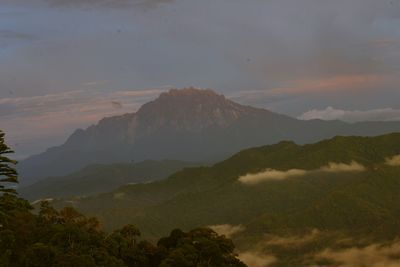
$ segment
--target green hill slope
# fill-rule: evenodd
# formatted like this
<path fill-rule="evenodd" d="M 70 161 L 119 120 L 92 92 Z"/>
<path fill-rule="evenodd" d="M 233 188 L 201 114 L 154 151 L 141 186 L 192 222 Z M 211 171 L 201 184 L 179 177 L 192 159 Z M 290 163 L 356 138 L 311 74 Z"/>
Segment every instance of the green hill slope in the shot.
<path fill-rule="evenodd" d="M 34 200 L 46 198 L 56 198 L 78 196 L 85 196 L 112 191 L 123 185 L 150 182 L 160 180 L 166 178 L 172 174 L 184 168 L 192 167 L 199 164 L 180 161 L 169 160 L 159 161 L 154 161 L 148 160 L 143 162 L 133 163 L 124 163 L 104 165 L 100 164 L 95 165 L 91 165 L 69 175 L 58 177 L 52 177 L 44 179 L 32 185 L 20 188 L 19 191 L 22 196 L 30 200 Z"/>
<path fill-rule="evenodd" d="M 149 238 L 156 238 L 177 227 L 188 229 L 199 226 L 216 225 L 240 226 L 241 231 L 233 237 L 239 249 L 274 255 L 277 266 L 301 266 L 308 261 L 314 264 L 318 255 L 324 249 L 367 245 L 376 242 L 387 242 L 395 240 L 400 234 L 400 166 L 387 164 L 389 159 L 395 159 L 400 153 L 400 133 L 376 137 L 339 137 L 313 144 L 301 146 L 291 142 L 282 142 L 278 144 L 245 150 L 222 162 L 210 167 L 189 168 L 176 173 L 165 180 L 147 184 L 125 186 L 113 192 L 93 197 L 73 200 L 73 204 L 82 211 L 88 214 L 98 216 L 109 229 L 128 223 L 136 224 Z M 325 264 L 330 260 L 328 256 L 320 261 Z M 341 240 L 347 240 L 344 246 Z"/>

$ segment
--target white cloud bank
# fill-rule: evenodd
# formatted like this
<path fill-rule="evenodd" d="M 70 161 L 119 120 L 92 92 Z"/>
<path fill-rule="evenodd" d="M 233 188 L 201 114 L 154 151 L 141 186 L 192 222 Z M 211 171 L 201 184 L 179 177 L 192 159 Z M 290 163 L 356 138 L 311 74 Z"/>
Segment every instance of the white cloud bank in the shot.
<path fill-rule="evenodd" d="M 240 253 L 238 256 L 239 259 L 248 266 L 251 267 L 266 267 L 270 266 L 276 262 L 277 258 L 272 255 L 265 255 L 260 253 L 252 252 L 243 252 L 245 253 Z"/>
<path fill-rule="evenodd" d="M 266 267 L 270 266 L 278 260 L 275 256 L 262 253 L 263 252 L 256 250 L 251 251 L 243 251 L 239 253 L 238 258 L 248 266 L 255 267 Z M 220 224 L 222 225 L 215 225 L 207 226 L 217 233 L 221 235 L 225 235 L 227 238 L 231 238 L 238 233 L 243 232 L 246 228 L 242 225 Z"/>
<path fill-rule="evenodd" d="M 224 235 L 228 238 L 230 238 L 236 234 L 241 232 L 245 230 L 245 227 L 241 225 L 233 225 L 227 224 L 224 224 L 220 225 L 212 225 L 208 227 L 220 235 Z"/>
<path fill-rule="evenodd" d="M 303 176 L 307 174 L 307 171 L 298 169 L 292 169 L 285 171 L 281 171 L 272 169 L 268 169 L 264 171 L 259 173 L 253 174 L 247 174 L 238 178 L 241 183 L 252 185 L 253 184 L 257 184 L 264 181 L 284 180 L 289 178 Z"/>
<path fill-rule="evenodd" d="M 386 245 L 382 245 L 376 244 L 372 245 L 362 248 L 355 247 L 337 251 L 330 249 L 325 250 L 320 253 L 315 257 L 318 259 L 328 259 L 339 263 L 341 267 L 365 266 L 374 267 L 400 267 L 400 242 L 393 242 L 392 244 Z"/>
<path fill-rule="evenodd" d="M 387 165 L 397 167 L 395 166 L 400 166 L 400 155 L 398 155 L 391 158 L 387 158 L 386 160 L 386 163 Z"/>
<path fill-rule="evenodd" d="M 362 165 L 354 161 L 353 161 L 349 164 L 341 163 L 337 163 L 331 162 L 327 165 L 320 168 L 320 171 L 325 172 L 333 173 L 344 172 L 362 172 L 366 170 L 366 168 Z"/>
<path fill-rule="evenodd" d="M 363 111 L 355 110 L 354 111 L 348 110 L 337 109 L 332 107 L 328 107 L 323 110 L 319 110 L 315 109 L 308 111 L 299 116 L 298 119 L 305 120 L 319 119 L 326 120 L 340 120 L 348 122 L 371 121 L 400 121 L 400 109 L 387 108 L 370 110 Z"/>
<path fill-rule="evenodd" d="M 314 229 L 308 233 L 301 235 L 281 236 L 269 234 L 265 235 L 262 241 L 260 241 L 254 246 L 252 250 L 240 252 L 239 255 L 239 259 L 244 262 L 247 266 L 252 267 L 265 267 L 272 266 L 280 260 L 270 252 L 270 247 L 278 247 L 285 248 L 292 247 L 297 247 L 299 248 L 316 240 L 321 234 L 320 230 Z"/>
<path fill-rule="evenodd" d="M 304 235 L 303 235 L 281 236 L 268 234 L 264 236 L 264 240 L 257 245 L 263 248 L 270 246 L 291 247 L 299 247 L 312 242 L 318 238 L 321 234 L 321 232 L 317 229 L 312 229 L 310 232 Z"/>
<path fill-rule="evenodd" d="M 318 267 L 322 266 L 316 262 L 327 261 L 332 263 L 325 266 L 356 267 L 366 266 L 371 267 L 400 267 L 400 241 L 399 239 L 386 243 L 378 243 L 367 245 L 363 247 L 356 246 L 352 246 L 336 249 L 329 247 L 304 256 L 305 260 L 308 256 L 310 261 L 308 266 L 313 267 Z M 294 250 L 300 249 L 314 242 L 321 240 L 323 233 L 316 229 L 304 235 L 282 236 L 272 235 L 265 235 L 264 239 L 256 244 L 253 250 L 245 251 L 239 253 L 239 259 L 249 266 L 254 267 L 264 267 L 275 266 L 276 263 L 280 263 L 280 259 L 271 252 L 271 247 L 278 247 L 283 250 L 287 249 Z M 348 240 L 352 240 L 350 237 Z"/>
<path fill-rule="evenodd" d="M 252 174 L 247 174 L 239 177 L 238 180 L 242 183 L 248 185 L 254 185 L 262 182 L 269 181 L 277 181 L 284 180 L 290 178 L 299 177 L 304 176 L 311 173 L 320 172 L 330 173 L 353 172 L 362 172 L 366 170 L 364 166 L 354 161 L 349 164 L 331 162 L 324 166 L 318 169 L 314 170 L 291 169 L 286 171 L 275 170 L 273 169 L 267 169 L 263 172 Z"/>

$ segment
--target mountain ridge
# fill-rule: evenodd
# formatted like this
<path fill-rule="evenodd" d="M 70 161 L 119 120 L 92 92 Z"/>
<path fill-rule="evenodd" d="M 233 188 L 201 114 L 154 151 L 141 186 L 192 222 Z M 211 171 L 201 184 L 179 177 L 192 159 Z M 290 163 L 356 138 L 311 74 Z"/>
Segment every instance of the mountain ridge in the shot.
<path fill-rule="evenodd" d="M 163 161 L 156 161 L 146 160 L 148 161 L 104 165 L 100 164 L 89 165 L 78 171 L 65 176 L 55 177 L 49 177 L 41 180 L 31 185 L 24 187 L 18 189 L 20 195 L 29 200 L 34 201 L 41 199 L 49 199 L 71 197 L 80 197 L 102 193 L 112 191 L 123 185 L 135 183 L 147 183 L 163 179 L 180 170 L 186 168 L 201 165 L 197 163 L 167 160 Z"/>
<path fill-rule="evenodd" d="M 265 255 L 273 255 L 280 259 L 276 266 L 315 266 L 302 261 L 311 259 L 304 255 L 311 255 L 329 248 L 336 249 L 360 247 L 397 240 L 400 228 L 400 211 L 398 207 L 400 184 L 398 177 L 400 161 L 396 160 L 396 164 L 390 164 L 392 158 L 400 159 L 400 132 L 376 137 L 339 136 L 312 144 L 298 145 L 290 141 L 284 141 L 277 144 L 246 149 L 225 160 L 211 166 L 189 168 L 175 173 L 165 180 L 146 184 L 128 185 L 111 192 L 85 198 L 54 201 L 55 206 L 72 205 L 84 213 L 98 217 L 109 231 L 127 223 L 132 223 L 141 229 L 144 236 L 155 239 L 174 228 L 188 229 L 201 226 L 220 226 L 241 230 L 232 236 L 236 246 L 241 250 L 249 250 Z M 249 174 L 257 174 L 272 170 L 274 174 L 290 173 L 294 170 L 301 170 L 300 175 L 264 179 L 255 184 L 246 184 L 239 178 Z M 354 161 L 363 168 L 352 169 Z M 343 244 L 343 240 L 347 240 L 347 244 Z"/>
<path fill-rule="evenodd" d="M 211 162 L 223 159 L 245 148 L 275 143 L 284 140 L 291 140 L 301 144 L 314 142 L 337 135 L 378 135 L 393 132 L 400 132 L 400 122 L 371 122 L 350 124 L 339 121 L 323 121 L 317 120 L 303 121 L 264 109 L 241 105 L 226 98 L 209 89 L 184 88 L 171 90 L 163 93 L 156 99 L 145 104 L 136 112 L 102 119 L 95 125 L 90 126 L 85 130 L 76 130 L 63 145 L 51 148 L 41 154 L 33 156 L 21 162 L 19 168 L 22 184 L 30 184 L 40 179 L 50 176 L 64 175 L 77 170 L 89 164 L 126 162 L 148 160 L 181 160 L 199 162 Z"/>

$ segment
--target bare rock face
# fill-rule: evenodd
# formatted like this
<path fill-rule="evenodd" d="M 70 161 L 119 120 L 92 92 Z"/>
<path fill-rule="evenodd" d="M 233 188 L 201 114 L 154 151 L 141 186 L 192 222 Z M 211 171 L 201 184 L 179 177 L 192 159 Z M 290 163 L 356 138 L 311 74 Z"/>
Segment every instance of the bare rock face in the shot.
<path fill-rule="evenodd" d="M 163 127 L 170 127 L 178 131 L 185 131 L 198 132 L 211 127 L 226 127 L 245 114 L 257 110 L 250 107 L 246 107 L 226 99 L 223 95 L 219 95 L 210 89 L 203 90 L 192 88 L 179 89 L 173 89 L 166 93 L 162 93 L 157 99 L 142 106 L 137 113 L 140 124 L 148 131 L 153 131 Z"/>
<path fill-rule="evenodd" d="M 290 140 L 299 143 L 306 143 L 313 142 L 339 135 L 359 135 L 363 136 L 384 134 L 394 132 L 400 132 L 400 122 L 371 122 L 351 124 L 338 121 L 302 121 L 266 110 L 238 104 L 208 89 L 185 88 L 180 90 L 174 89 L 162 94 L 155 100 L 145 104 L 135 113 L 101 119 L 99 123 L 84 130 L 80 129 L 70 136 L 63 145 L 49 149 L 45 152 L 22 161 L 19 165 L 20 179 L 23 184 L 28 184 L 47 176 L 62 175 L 75 171 L 89 164 L 139 161 L 148 159 L 153 160 L 178 160 L 202 162 L 221 160 L 238 151 L 250 147 L 271 144 L 284 140 Z"/>
<path fill-rule="evenodd" d="M 227 128 L 239 119 L 244 117 L 249 114 L 264 113 L 269 111 L 241 105 L 229 100 L 209 89 L 183 88 L 185 89 L 173 89 L 168 92 L 163 93 L 155 100 L 145 104 L 135 113 L 127 114 L 120 116 L 102 119 L 97 125 L 89 127 L 86 131 L 78 130 L 70 137 L 66 144 L 67 146 L 78 147 L 81 149 L 92 149 L 99 146 L 113 146 L 117 144 L 132 145 L 149 135 L 156 134 L 159 132 L 180 133 L 198 133 L 210 129 L 220 129 Z"/>

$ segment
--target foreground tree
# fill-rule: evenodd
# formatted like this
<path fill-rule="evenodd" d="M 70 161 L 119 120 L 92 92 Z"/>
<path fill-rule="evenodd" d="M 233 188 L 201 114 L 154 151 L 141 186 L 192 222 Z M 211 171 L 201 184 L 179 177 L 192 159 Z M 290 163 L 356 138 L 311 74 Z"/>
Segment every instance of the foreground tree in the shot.
<path fill-rule="evenodd" d="M 11 188 L 18 183 L 17 172 L 14 167 L 17 162 L 6 156 L 14 152 L 6 145 L 4 132 L 0 130 L 0 266 L 18 266 L 19 258 L 22 256 L 21 251 L 29 241 L 30 232 L 32 228 L 35 216 L 29 212 L 31 207 L 27 201 L 18 197 L 15 188 Z"/>
<path fill-rule="evenodd" d="M 3 193 L 16 194 L 16 190 L 12 188 L 8 188 L 10 187 L 6 185 L 13 184 L 17 184 L 18 182 L 17 176 L 17 172 L 13 166 L 17 163 L 15 160 L 12 160 L 5 155 L 9 154 L 14 152 L 6 145 L 5 140 L 5 136 L 4 132 L 0 130 L 0 194 Z"/>
<path fill-rule="evenodd" d="M 170 236 L 159 240 L 158 247 L 162 254 L 160 266 L 164 267 L 175 266 L 189 267 L 193 266 L 200 267 L 208 267 L 212 266 L 227 267 L 242 267 L 247 266 L 239 260 L 234 253 L 234 245 L 232 241 L 218 234 L 212 230 L 207 228 L 198 228 L 186 233 L 178 229 L 171 232 Z"/>

